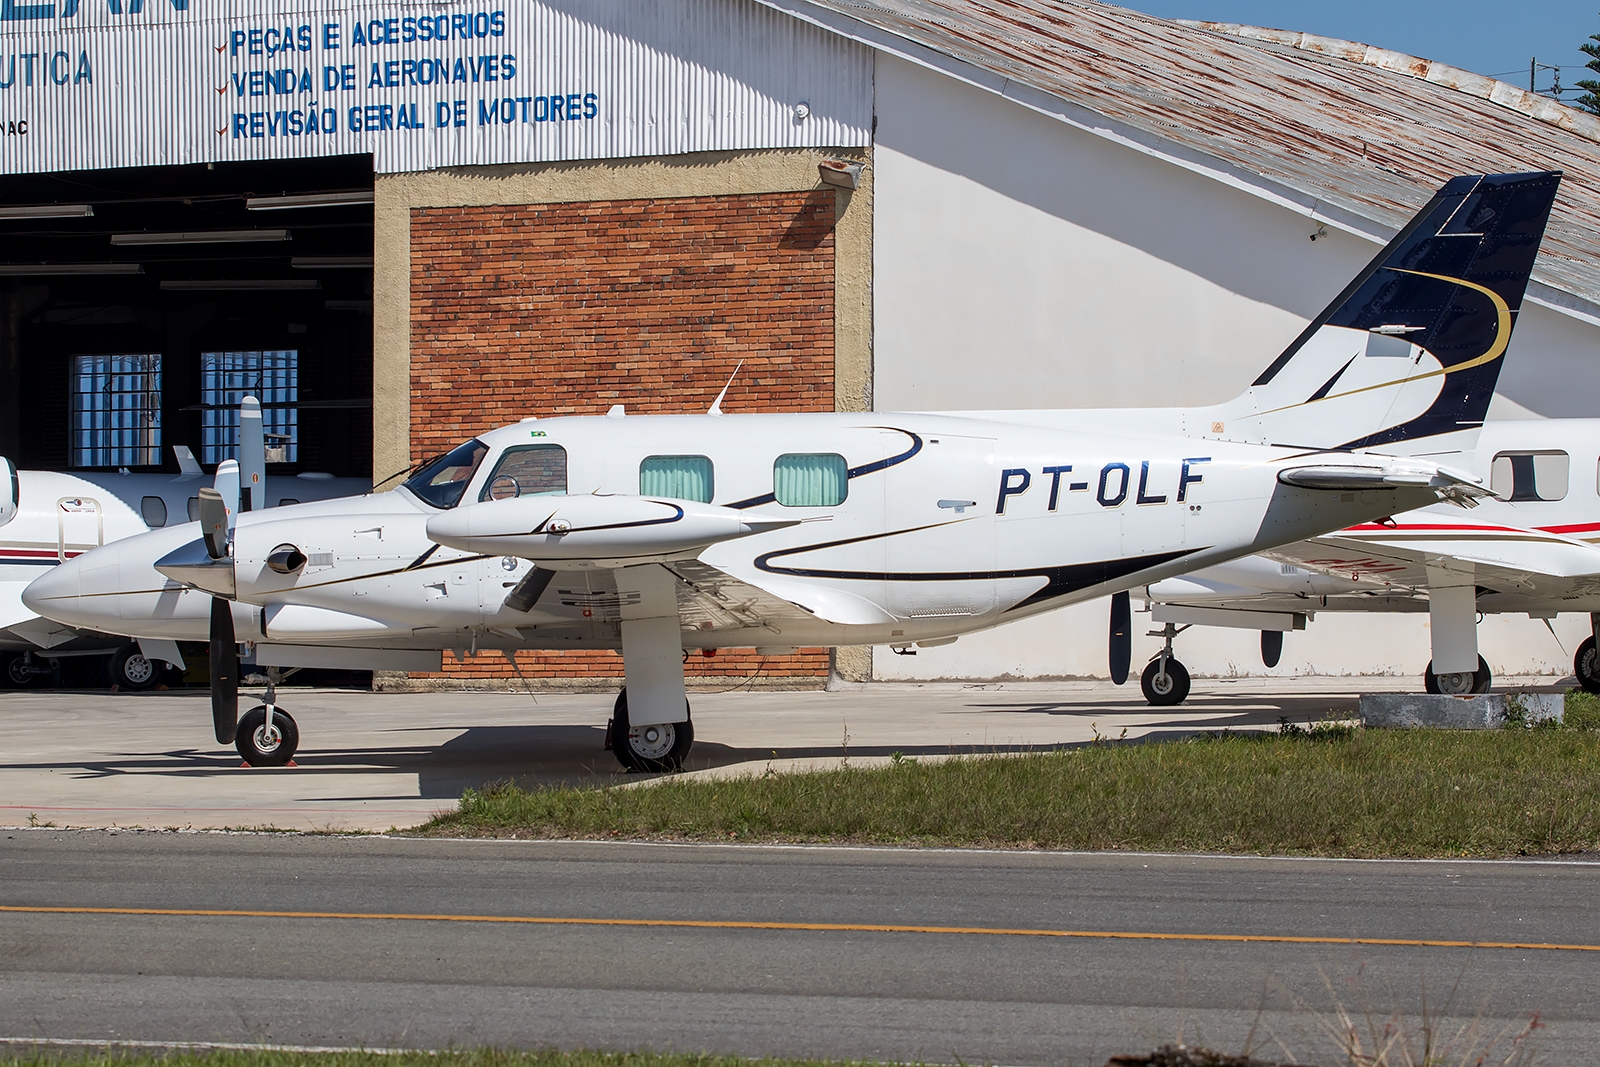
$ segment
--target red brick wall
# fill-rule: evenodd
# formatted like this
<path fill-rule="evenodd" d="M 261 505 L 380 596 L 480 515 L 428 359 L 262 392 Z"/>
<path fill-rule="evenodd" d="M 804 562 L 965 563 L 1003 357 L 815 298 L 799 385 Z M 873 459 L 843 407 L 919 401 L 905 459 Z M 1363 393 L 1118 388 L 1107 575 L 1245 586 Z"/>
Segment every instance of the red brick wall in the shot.
<path fill-rule="evenodd" d="M 723 405 L 729 411 L 830 411 L 834 405 L 834 193 L 823 191 L 568 204 L 413 209 L 411 221 L 411 442 L 414 462 L 487 430 L 530 415 L 601 414 L 618 402 L 637 413 L 703 412 L 742 359 L 744 363 Z M 826 672 L 826 654 L 819 649 L 762 661 L 753 652 L 729 650 L 712 659 L 690 656 L 690 674 L 815 676 Z M 621 657 L 611 652 L 525 653 L 517 658 L 525 676 L 621 676 Z M 515 677 L 503 656 L 446 657 L 446 677 Z"/>

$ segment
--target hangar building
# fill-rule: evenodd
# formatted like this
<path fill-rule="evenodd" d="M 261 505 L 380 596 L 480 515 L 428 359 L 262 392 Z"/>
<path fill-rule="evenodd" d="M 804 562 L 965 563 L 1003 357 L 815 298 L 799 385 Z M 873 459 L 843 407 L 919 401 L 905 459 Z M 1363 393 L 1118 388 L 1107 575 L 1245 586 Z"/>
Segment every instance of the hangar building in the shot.
<path fill-rule="evenodd" d="M 451 0 L 426 4 L 277 0 L 2 0 L 0 47 L 0 452 L 28 468 L 176 469 L 171 446 L 188 443 L 209 467 L 232 447 L 229 404 L 256 390 L 285 448 L 281 472 L 372 476 L 379 484 L 470 434 L 533 414 L 702 411 L 743 361 L 724 406 L 729 412 L 1210 404 L 1240 392 L 1450 174 L 1555 168 L 1567 173 L 1491 417 L 1589 415 L 1599 331 L 1600 120 L 1488 78 L 1367 45 L 1241 26 L 1177 24 L 1085 0 Z M 1105 673 L 1104 606 L 1086 605 L 903 659 L 842 649 L 831 668 L 846 678 L 1090 676 Z M 1278 672 L 1418 674 L 1428 655 L 1425 618 L 1324 618 L 1290 640 Z M 1489 620 L 1481 643 L 1497 674 L 1562 669 L 1568 653 L 1529 619 Z M 694 669 L 790 685 L 827 674 L 831 654 L 815 649 L 779 659 L 727 653 Z M 1197 673 L 1261 672 L 1249 632 L 1187 637 L 1183 657 Z M 557 680 L 621 675 L 611 654 L 524 654 L 522 673 Z M 511 675 L 501 657 L 446 658 L 455 680 Z M 1596 493 L 1596 456 L 1572 457 L 1571 493 Z"/>

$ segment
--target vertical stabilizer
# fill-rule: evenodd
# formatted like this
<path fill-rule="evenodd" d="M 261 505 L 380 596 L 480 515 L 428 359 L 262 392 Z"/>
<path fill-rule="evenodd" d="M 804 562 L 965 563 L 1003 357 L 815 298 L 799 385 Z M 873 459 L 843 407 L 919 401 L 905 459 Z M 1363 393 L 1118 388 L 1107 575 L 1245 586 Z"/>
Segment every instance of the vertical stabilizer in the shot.
<path fill-rule="evenodd" d="M 1213 418 L 1210 436 L 1314 448 L 1377 448 L 1414 453 L 1430 447 L 1455 448 L 1445 436 L 1477 429 L 1487 412 L 1560 179 L 1559 171 L 1522 174 L 1454 177 L 1397 236 L 1260 376 L 1242 396 L 1205 414 Z"/>

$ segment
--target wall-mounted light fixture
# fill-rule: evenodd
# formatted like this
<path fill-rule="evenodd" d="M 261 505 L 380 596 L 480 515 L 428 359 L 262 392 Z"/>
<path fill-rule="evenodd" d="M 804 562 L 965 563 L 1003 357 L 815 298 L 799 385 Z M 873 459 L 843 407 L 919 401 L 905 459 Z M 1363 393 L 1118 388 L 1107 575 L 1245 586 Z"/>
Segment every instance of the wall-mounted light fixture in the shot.
<path fill-rule="evenodd" d="M 298 269 L 371 269 L 374 265 L 374 256 L 307 256 L 305 257 L 292 257 L 290 261 L 291 266 Z"/>
<path fill-rule="evenodd" d="M 854 190 L 858 188 L 863 168 L 863 163 L 836 159 L 826 159 L 818 164 L 819 176 L 824 183 L 842 188 Z"/>

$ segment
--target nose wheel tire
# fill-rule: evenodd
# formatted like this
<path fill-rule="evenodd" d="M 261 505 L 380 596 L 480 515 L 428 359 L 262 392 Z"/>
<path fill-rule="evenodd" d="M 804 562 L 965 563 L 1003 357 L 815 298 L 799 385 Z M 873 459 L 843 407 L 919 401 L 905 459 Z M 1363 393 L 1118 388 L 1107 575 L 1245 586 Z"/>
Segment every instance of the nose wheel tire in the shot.
<path fill-rule="evenodd" d="M 644 773 L 656 773 L 679 770 L 690 752 L 693 742 L 693 726 L 689 718 L 677 723 L 631 726 L 628 717 L 627 694 L 625 688 L 617 698 L 608 732 L 611 751 L 626 770 Z M 686 716 L 690 708 L 686 699 Z"/>
<path fill-rule="evenodd" d="M 1596 639 L 1592 636 L 1580 643 L 1574 658 L 1574 673 L 1581 687 L 1586 691 L 1592 693 L 1600 693 L 1600 655 L 1597 655 Z"/>
<path fill-rule="evenodd" d="M 144 655 L 137 644 L 130 644 L 122 647 L 111 657 L 110 672 L 112 682 L 121 689 L 134 690 L 144 690 L 153 687 L 161 678 L 161 666 Z"/>
<path fill-rule="evenodd" d="M 252 767 L 284 766 L 291 760 L 297 749 L 299 740 L 297 725 L 289 714 L 278 707 L 273 708 L 271 724 L 267 725 L 265 705 L 259 705 L 246 712 L 239 720 L 235 737 L 235 745 L 242 758 Z"/>
<path fill-rule="evenodd" d="M 1191 681 L 1188 671 L 1179 661 L 1169 656 L 1166 660 L 1164 671 L 1160 657 L 1151 661 L 1141 674 L 1141 688 L 1148 703 L 1153 706 L 1169 706 L 1179 704 L 1185 700 L 1190 693 Z"/>
<path fill-rule="evenodd" d="M 1448 674 L 1435 674 L 1431 660 L 1424 674 L 1425 691 L 1431 694 L 1454 695 L 1474 695 L 1488 693 L 1492 682 L 1492 673 L 1484 658 L 1479 656 L 1477 671 Z"/>

